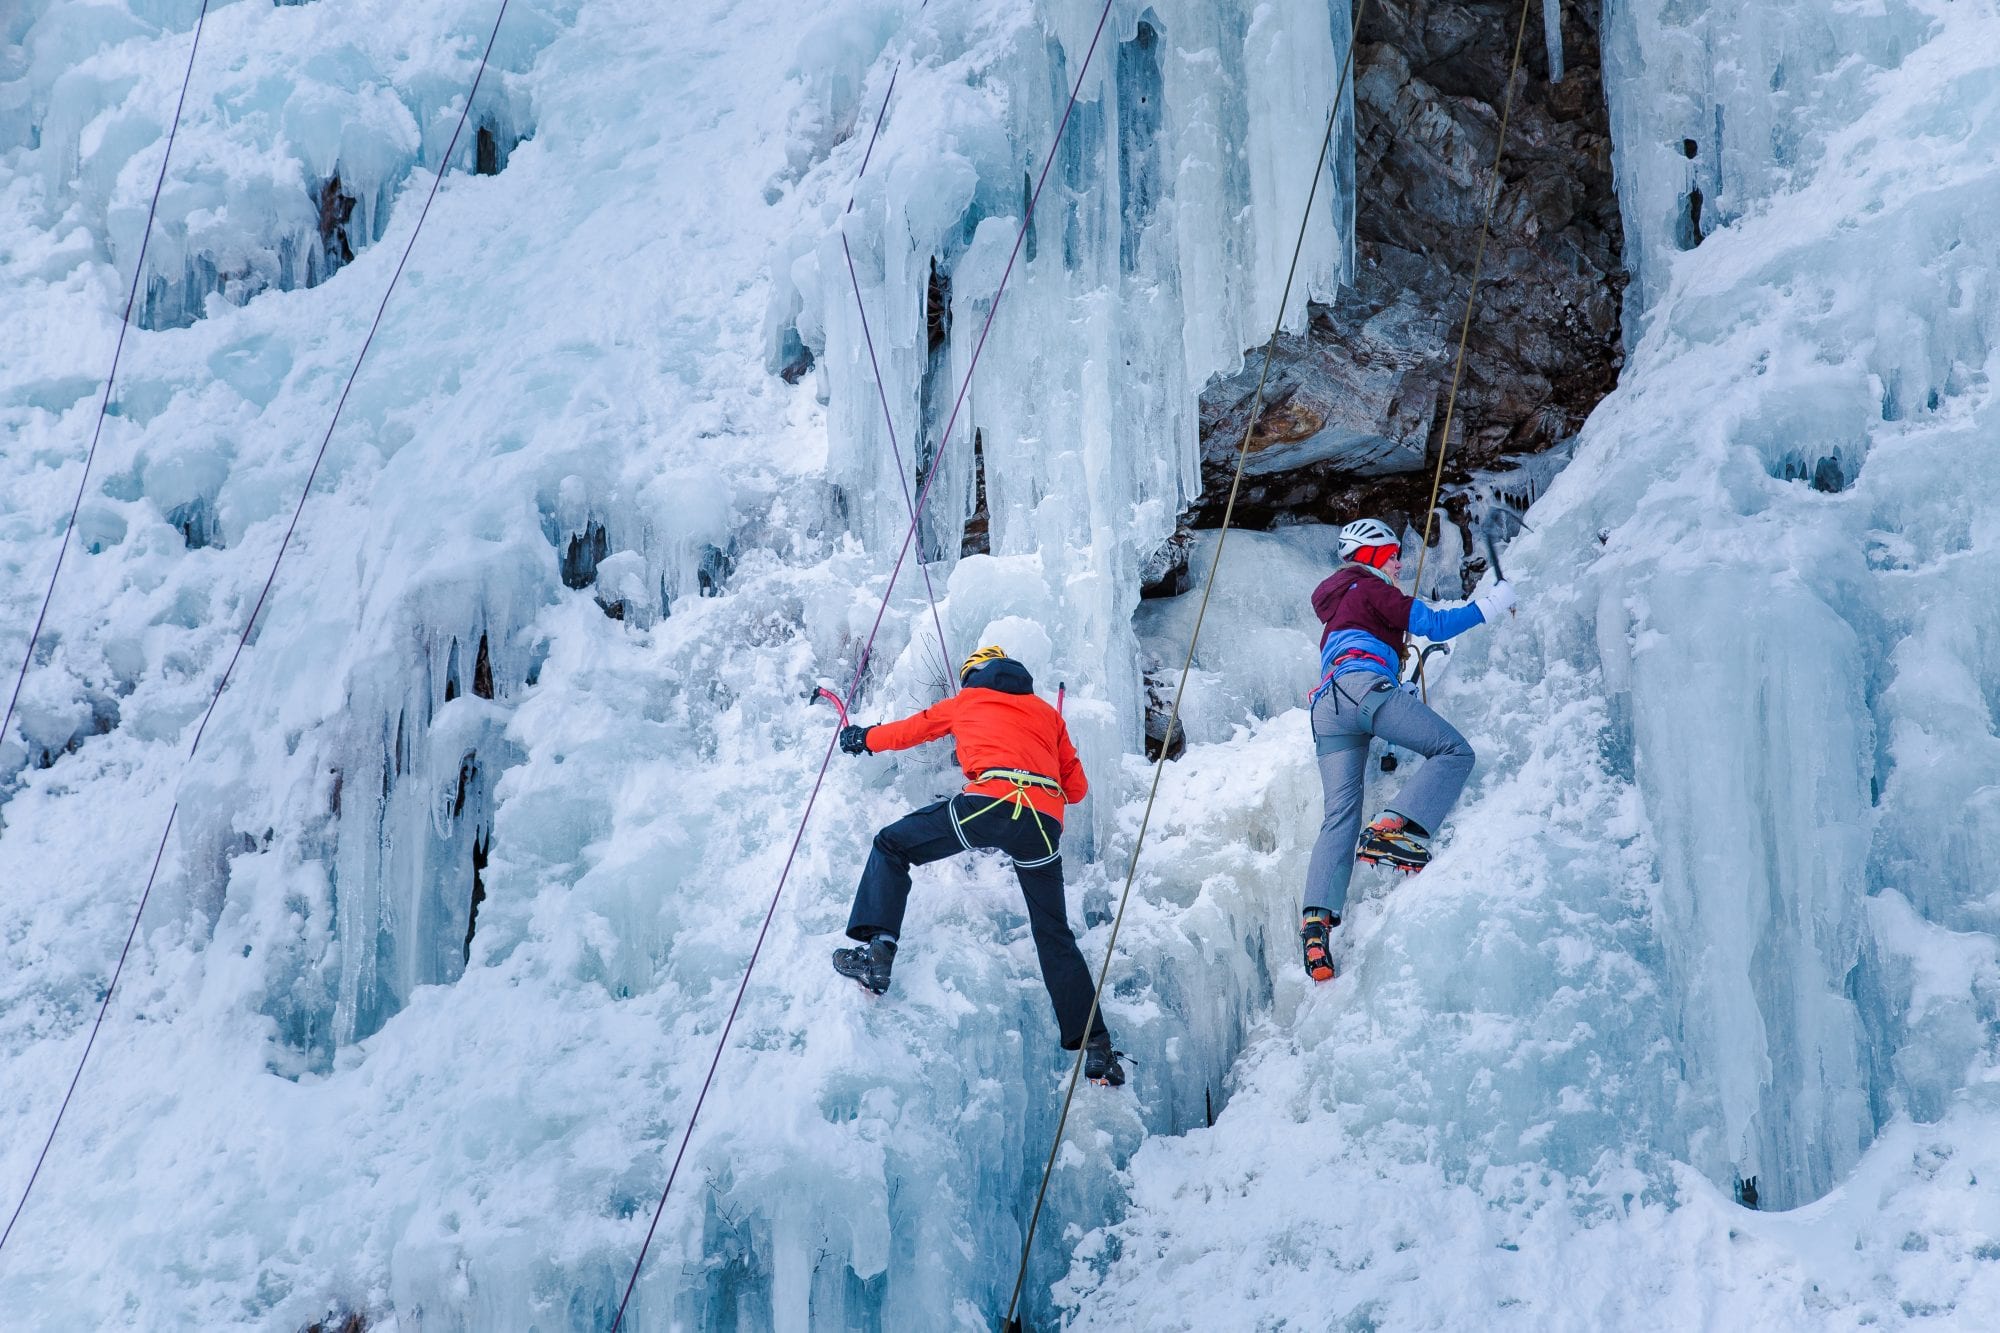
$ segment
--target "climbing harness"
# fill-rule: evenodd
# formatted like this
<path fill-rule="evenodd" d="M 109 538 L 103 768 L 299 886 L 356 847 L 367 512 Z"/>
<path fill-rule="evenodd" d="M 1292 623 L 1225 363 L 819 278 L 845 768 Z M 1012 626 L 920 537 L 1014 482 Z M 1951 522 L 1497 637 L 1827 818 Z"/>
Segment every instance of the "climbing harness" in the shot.
<path fill-rule="evenodd" d="M 465 103 L 430 189 L 337 402 L 283 539 L 233 652 L 218 681 L 183 764 L 191 762 L 261 614 L 311 491 L 346 403 L 443 180 L 451 162 L 488 65 L 510 0 L 502 0 Z M 0 1248 L 4 1246 L 19 1219 L 80 1080 L 113 997 L 148 902 L 178 810 L 177 800 L 170 811 L 126 940 L 103 995 L 97 1015 L 65 1095 L 5 1230 L 0 1232 Z"/>
<path fill-rule="evenodd" d="M 1501 182 L 1501 171 L 1514 99 L 1515 83 L 1520 71 L 1523 43 L 1532 0 L 1523 0 L 1504 98 L 1493 163 L 1458 346 L 1443 425 L 1439 437 L 1439 451 L 1428 503 L 1424 530 L 1413 587 L 1422 588 L 1422 575 L 1431 537 L 1456 403 L 1463 375 L 1476 299 L 1483 274 L 1483 263 Z"/>
<path fill-rule="evenodd" d="M 1303 249 L 1326 160 L 1350 84 L 1356 47 L 1368 0 L 1357 0 L 1356 12 L 1322 136 L 1294 250 L 1237 455 L 1229 493 L 1182 668 L 1168 716 L 1165 734 L 1173 737 L 1200 635 L 1240 491 L 1251 440 L 1262 410 L 1264 394 Z M 1003 1327 L 1010 1333 L 1023 1333 L 1018 1311 L 1034 1240 L 1084 1062 L 1084 1051 L 1078 1049 L 1026 1231 Z M 1152 814 L 1167 760 L 1168 747 L 1163 745 L 1154 764 L 1153 777 L 1107 942 L 1104 963 L 1099 970 L 1084 1031 L 1094 1026 Z"/>
<path fill-rule="evenodd" d="M 958 813 L 955 800 L 948 806 L 955 834 L 967 851 L 976 850 L 961 826 L 1003 805 L 1011 806 L 1010 820 L 1018 821 L 1024 811 L 1029 814 L 1047 850 L 1047 856 L 1031 861 L 1014 861 L 1017 868 L 1035 868 L 1052 863 L 1061 858 L 1056 842 L 1049 837 L 1042 813 L 1029 801 L 1027 793 L 1030 788 L 1044 789 L 1062 796 L 1064 788 L 1054 779 L 1030 772 L 1010 769 L 991 769 L 978 774 L 973 786 L 997 780 L 1011 783 L 1011 790 L 994 798 L 979 809 L 962 817 Z"/>
<path fill-rule="evenodd" d="M 779 903 L 837 744 L 837 731 L 829 739 L 821 765 L 729 1011 L 722 1026 L 709 1067 L 689 1115 L 670 1170 L 612 1324 L 611 1333 L 619 1329 L 685 1155 Z M 948 443 L 1032 222 L 1040 198 L 1079 99 L 1115 0 L 1106 1 L 1026 208 L 946 422 L 939 441 Z M 931 489 L 942 469 L 934 466 L 925 478 L 911 507 L 911 516 L 846 697 L 850 702 L 858 691 L 870 651 L 883 622 L 898 579 L 918 531 L 919 522 Z"/>
<path fill-rule="evenodd" d="M 1307 700 L 1308 710 L 1329 690 L 1335 688 L 1335 679 L 1353 664 L 1361 661 L 1374 662 L 1386 670 L 1391 666 L 1386 659 L 1358 648 L 1354 648 L 1342 653 L 1331 665 Z"/>
<path fill-rule="evenodd" d="M 1003 802 L 1009 802 L 1032 809 L 1026 799 L 1025 792 L 1030 788 L 1040 788 L 1061 795 L 1064 790 L 1058 780 L 1028 771 L 1000 768 L 982 771 L 974 780 L 975 785 L 991 781 L 1006 781 L 1012 783 L 1015 791 L 996 799 Z"/>
<path fill-rule="evenodd" d="M 202 0 L 189 52 L 187 64 L 134 265 L 133 277 L 92 435 L 70 514 L 66 520 L 57 556 L 4 716 L 0 716 L 0 744 L 4 741 L 40 637 L 78 517 L 107 415 L 138 291 L 145 272 L 145 261 L 157 208 L 172 155 L 210 2 Z"/>
<path fill-rule="evenodd" d="M 1336 711 L 1342 698 L 1358 710 L 1362 731 L 1323 736 L 1315 733 L 1315 753 L 1322 756 L 1358 748 L 1366 748 L 1373 738 L 1373 728 L 1377 713 L 1399 690 L 1398 684 L 1388 679 L 1379 677 L 1357 699 L 1335 682 L 1330 682 L 1336 697 Z"/>

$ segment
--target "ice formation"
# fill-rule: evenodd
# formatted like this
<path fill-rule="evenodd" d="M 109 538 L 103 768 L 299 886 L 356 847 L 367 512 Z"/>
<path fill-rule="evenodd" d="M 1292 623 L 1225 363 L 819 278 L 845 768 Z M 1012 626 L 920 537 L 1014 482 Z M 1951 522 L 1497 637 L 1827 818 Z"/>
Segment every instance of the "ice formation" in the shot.
<path fill-rule="evenodd" d="M 938 480 L 922 537 L 947 643 L 934 644 L 921 578 L 905 572 L 858 705 L 870 721 L 930 698 L 945 654 L 997 638 L 1067 697 L 1099 794 L 1072 818 L 1073 910 L 1094 958 L 1136 817 L 1144 679 L 1179 666 L 1190 602 L 1137 603 L 1139 576 L 1195 476 L 1194 392 L 1268 332 L 1347 31 L 1344 5 L 1118 0 L 954 440 L 936 438 L 1092 26 L 1096 7 L 859 0 L 828 6 L 515 0 L 475 120 L 362 376 L 267 615 L 192 769 L 179 757 L 257 589 L 464 91 L 493 5 L 362 2 L 212 11 L 104 445 L 17 730 L 0 743 L 0 1187 L 23 1180 L 72 1068 L 170 802 L 183 811 L 133 962 L 20 1232 L 0 1256 L 0 1324 L 292 1328 L 349 1309 L 385 1328 L 602 1328 L 610 1319 L 833 720 L 801 697 L 851 673 L 907 518 L 840 250 L 852 249 L 906 462 Z M 1308 1311 L 1358 1326 L 1765 1327 L 2000 1317 L 1993 1255 L 1995 932 L 1994 562 L 1973 477 L 1990 440 L 1999 19 L 1943 0 L 1732 7 L 1612 0 L 1605 38 L 1637 336 L 1629 369 L 1508 554 L 1522 616 L 1460 646 L 1444 699 L 1483 757 L 1438 865 L 1392 895 L 1364 883 L 1337 989 L 1311 996 L 1291 959 L 1294 900 L 1318 799 L 1299 702 L 1313 674 L 1304 596 L 1328 555 L 1321 529 L 1231 536 L 1191 687 L 1187 754 L 1169 774 L 1107 1005 L 1138 1070 L 1130 1095 L 1080 1099 L 1031 1272 L 1029 1315 L 1086 1327 L 1275 1327 Z M 890 1002 L 863 1004 L 825 968 L 871 830 L 949 783 L 943 756 L 843 763 L 829 781 L 627 1326 L 989 1328 L 1002 1309 L 1064 1072 L 1005 867 L 965 860 L 926 875 Z M 0 22 L 0 650 L 19 651 L 77 476 L 197 3 L 27 3 Z M 1343 122 L 1298 301 L 1338 281 L 1352 225 L 1351 127 Z M 855 190 L 873 113 L 900 68 L 880 144 Z M 1726 1197 L 1739 1174 L 1779 1208 L 1759 1215 Z M 983 495 L 986 552 L 965 553 Z"/>

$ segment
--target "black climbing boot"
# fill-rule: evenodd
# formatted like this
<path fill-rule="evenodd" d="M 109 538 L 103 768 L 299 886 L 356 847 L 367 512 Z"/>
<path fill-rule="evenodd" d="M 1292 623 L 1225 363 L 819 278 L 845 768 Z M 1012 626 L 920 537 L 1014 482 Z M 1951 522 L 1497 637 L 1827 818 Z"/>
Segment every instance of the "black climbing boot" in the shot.
<path fill-rule="evenodd" d="M 894 940 L 878 936 L 865 945 L 835 950 L 831 957 L 837 973 L 854 980 L 873 994 L 880 995 L 888 989 L 897 946 Z"/>
<path fill-rule="evenodd" d="M 1323 983 L 1335 978 L 1337 971 L 1331 956 L 1330 931 L 1339 924 L 1339 917 L 1323 908 L 1315 908 L 1304 911 L 1300 932 L 1305 970 L 1313 981 Z"/>
<path fill-rule="evenodd" d="M 1107 1032 L 1093 1038 L 1085 1044 L 1084 1075 L 1093 1083 L 1114 1087 L 1122 1086 L 1127 1079 L 1119 1058 L 1121 1053 L 1114 1050 Z"/>

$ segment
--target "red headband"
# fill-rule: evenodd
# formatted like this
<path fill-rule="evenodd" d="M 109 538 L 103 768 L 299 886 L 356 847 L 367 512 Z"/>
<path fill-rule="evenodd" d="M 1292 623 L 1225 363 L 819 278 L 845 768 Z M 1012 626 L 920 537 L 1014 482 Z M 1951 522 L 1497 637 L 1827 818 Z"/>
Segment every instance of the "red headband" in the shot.
<path fill-rule="evenodd" d="M 1353 558 L 1358 562 L 1379 569 L 1384 568 L 1390 560 L 1398 557 L 1400 553 L 1400 545 L 1386 544 L 1364 547 L 1357 550 Z"/>

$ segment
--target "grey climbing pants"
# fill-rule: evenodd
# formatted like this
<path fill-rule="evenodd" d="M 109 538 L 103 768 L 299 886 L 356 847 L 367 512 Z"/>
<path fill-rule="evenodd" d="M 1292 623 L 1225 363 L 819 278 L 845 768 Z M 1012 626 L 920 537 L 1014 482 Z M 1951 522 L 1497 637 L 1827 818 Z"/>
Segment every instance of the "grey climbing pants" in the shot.
<path fill-rule="evenodd" d="M 1362 824 L 1362 804 L 1370 737 L 1375 736 L 1424 756 L 1425 761 L 1403 788 L 1391 811 L 1435 834 L 1461 793 L 1474 764 L 1474 751 L 1460 733 L 1414 696 L 1402 692 L 1384 676 L 1368 672 L 1344 673 L 1315 703 L 1311 715 L 1316 754 L 1324 790 L 1324 815 L 1308 867 L 1303 906 L 1343 913 Z"/>

